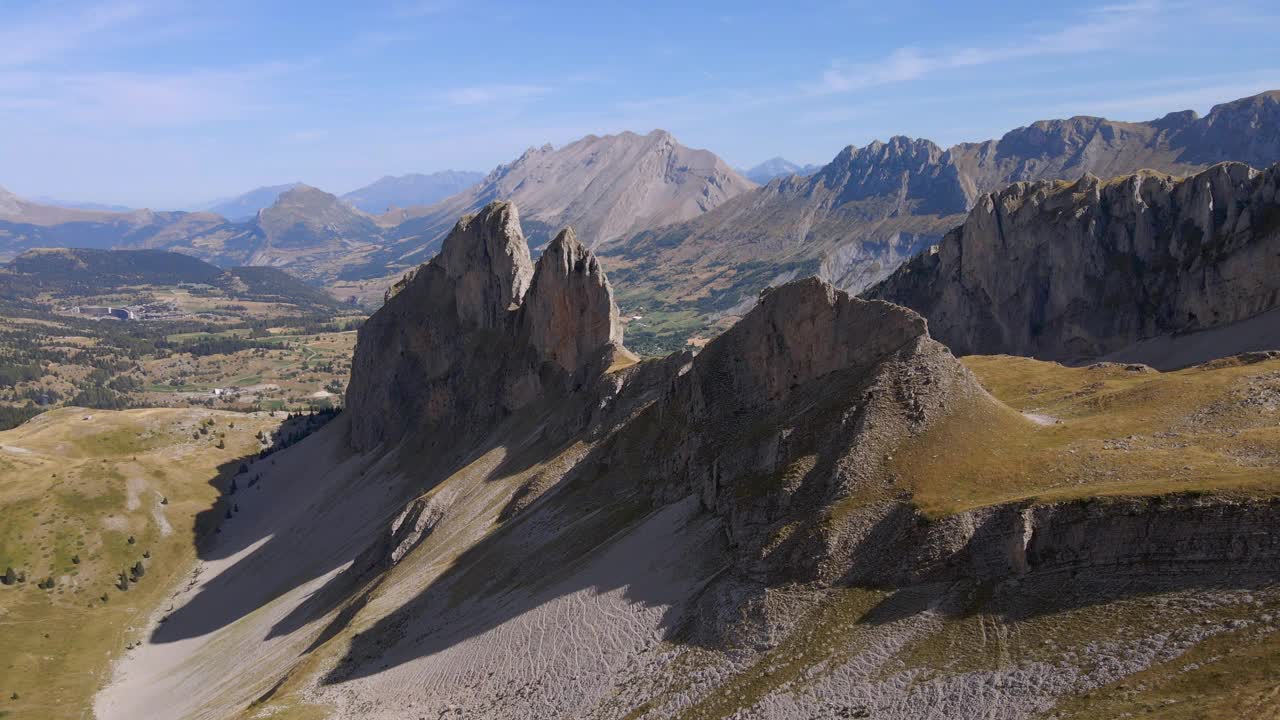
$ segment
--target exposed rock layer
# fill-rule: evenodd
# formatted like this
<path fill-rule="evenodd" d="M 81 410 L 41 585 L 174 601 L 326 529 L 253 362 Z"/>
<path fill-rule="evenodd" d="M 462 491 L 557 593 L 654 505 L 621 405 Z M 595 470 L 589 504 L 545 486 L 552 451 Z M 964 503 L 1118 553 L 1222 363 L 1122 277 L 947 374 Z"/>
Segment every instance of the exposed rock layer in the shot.
<path fill-rule="evenodd" d="M 1280 165 L 1260 173 L 1238 163 L 1226 163 L 1183 180 L 1153 173 L 1142 173 L 1106 182 L 1089 175 L 1074 183 L 1020 183 L 981 198 L 962 226 L 948 234 L 936 249 L 912 260 L 867 295 L 915 308 L 929 320 L 931 333 L 958 354 L 1019 354 L 1066 361 L 1098 357 L 1144 339 L 1226 325 L 1258 315 L 1280 302 Z"/>

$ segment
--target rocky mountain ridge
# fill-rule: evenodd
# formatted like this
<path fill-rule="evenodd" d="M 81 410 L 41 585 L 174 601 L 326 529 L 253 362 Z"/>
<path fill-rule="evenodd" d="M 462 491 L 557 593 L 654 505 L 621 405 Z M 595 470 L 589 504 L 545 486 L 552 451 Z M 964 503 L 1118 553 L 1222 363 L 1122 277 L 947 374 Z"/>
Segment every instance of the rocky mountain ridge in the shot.
<path fill-rule="evenodd" d="M 513 162 L 498 167 L 476 186 L 427 208 L 410 208 L 396 234 L 400 239 L 392 249 L 398 262 L 419 263 L 431 258 L 458 216 L 476 212 L 494 200 L 513 201 L 524 209 L 524 221 L 536 246 L 548 242 L 558 227 L 573 226 L 596 246 L 645 228 L 694 217 L 755 186 L 709 151 L 691 149 L 679 144 L 671 134 L 657 129 L 643 136 L 630 132 L 601 136 L 590 135 L 558 149 L 550 145 L 529 149 Z"/>
<path fill-rule="evenodd" d="M 847 147 L 813 176 L 776 179 L 689 222 L 644 231 L 601 250 L 607 264 L 632 290 L 627 303 L 676 308 L 694 307 L 708 319 L 738 317 L 760 289 L 782 277 L 818 273 L 847 291 L 858 292 L 886 277 L 901 262 L 937 243 L 946 231 L 959 224 L 978 197 L 1016 181 L 1076 179 L 1087 173 L 1106 178 L 1148 169 L 1179 175 L 1199 172 L 1215 162 L 1233 160 L 1265 167 L 1280 160 L 1280 90 L 1215 106 L 1203 119 L 1190 110 L 1143 123 L 1126 123 L 1091 117 L 1044 121 L 1011 131 L 998 140 L 961 144 L 945 150 L 926 140 L 896 137 L 859 148 Z"/>
<path fill-rule="evenodd" d="M 867 294 L 916 309 L 929 319 L 931 331 L 957 354 L 1014 354 L 1070 361 L 1098 358 L 1159 336 L 1179 335 L 1232 325 L 1265 313 L 1280 304 L 1280 195 L 1280 165 L 1260 172 L 1240 163 L 1223 163 L 1183 180 L 1151 171 L 1105 181 L 1088 174 L 1075 182 L 1017 183 L 981 198 L 962 226 L 947 234 L 936 248 L 912 260 Z M 1221 346 L 1219 356 L 1258 348 Z"/>

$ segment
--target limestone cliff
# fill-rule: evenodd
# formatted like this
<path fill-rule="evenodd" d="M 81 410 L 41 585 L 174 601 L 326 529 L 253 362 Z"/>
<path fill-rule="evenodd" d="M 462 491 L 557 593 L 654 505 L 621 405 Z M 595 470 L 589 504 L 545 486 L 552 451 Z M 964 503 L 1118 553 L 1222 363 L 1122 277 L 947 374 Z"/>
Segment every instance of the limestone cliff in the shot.
<path fill-rule="evenodd" d="M 1224 163 L 1183 180 L 1147 171 L 1106 181 L 1088 175 L 1075 182 L 1019 183 L 981 198 L 962 226 L 949 233 L 936 248 L 915 258 L 866 295 L 912 307 L 928 319 L 932 334 L 958 354 L 1007 353 L 1062 360 L 1094 359 L 1148 338 L 1226 326 L 1258 315 L 1280 304 L 1280 167 L 1258 172 L 1240 163 Z"/>
<path fill-rule="evenodd" d="M 385 305 L 360 329 L 346 401 L 352 417 L 352 445 L 366 451 L 382 443 L 393 444 L 408 433 L 461 450 L 517 409 L 536 400 L 553 401 L 603 373 L 617 360 L 628 358 L 610 284 L 593 256 L 577 241 L 571 229 L 562 232 L 535 265 L 531 261 L 514 204 L 495 201 L 478 213 L 462 218 L 447 237 L 438 256 L 409 275 L 389 293 Z"/>

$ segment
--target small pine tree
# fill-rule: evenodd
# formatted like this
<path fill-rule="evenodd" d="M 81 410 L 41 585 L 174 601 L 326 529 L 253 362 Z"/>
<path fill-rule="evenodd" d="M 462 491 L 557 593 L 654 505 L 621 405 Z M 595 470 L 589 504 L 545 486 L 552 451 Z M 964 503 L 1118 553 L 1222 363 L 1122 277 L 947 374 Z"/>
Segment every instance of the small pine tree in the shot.
<path fill-rule="evenodd" d="M 143 554 L 143 558 L 148 559 L 150 559 L 151 555 L 150 551 L 146 550 Z"/>
<path fill-rule="evenodd" d="M 233 511 L 234 513 L 238 513 L 240 511 L 238 506 L 238 502 L 233 505 Z"/>
<path fill-rule="evenodd" d="M 146 571 L 143 563 L 140 559 L 131 569 L 131 576 L 135 581 L 145 575 Z"/>
<path fill-rule="evenodd" d="M 228 492 L 229 495 L 234 495 L 238 490 L 238 486 L 235 478 L 233 478 L 229 487 Z"/>
<path fill-rule="evenodd" d="M 136 544 L 136 539 L 133 535 L 129 536 L 127 540 L 127 544 L 132 545 Z"/>
<path fill-rule="evenodd" d="M 0 576 L 0 583 L 1 583 L 7 586 L 12 586 L 18 582 L 18 577 L 16 572 L 13 567 L 9 566 L 3 576 Z"/>
<path fill-rule="evenodd" d="M 77 565 L 80 564 L 81 560 L 78 554 L 74 554 L 71 559 L 72 563 Z"/>
<path fill-rule="evenodd" d="M 225 514 L 224 519 L 228 520 L 232 519 L 232 512 L 231 508 L 228 508 Z"/>
<path fill-rule="evenodd" d="M 225 449 L 226 445 L 225 446 L 225 442 L 223 439 L 219 439 L 217 446 L 216 444 L 217 449 Z"/>
<path fill-rule="evenodd" d="M 167 498 L 167 496 L 163 496 L 160 503 L 161 505 L 165 505 L 169 504 L 169 502 Z"/>

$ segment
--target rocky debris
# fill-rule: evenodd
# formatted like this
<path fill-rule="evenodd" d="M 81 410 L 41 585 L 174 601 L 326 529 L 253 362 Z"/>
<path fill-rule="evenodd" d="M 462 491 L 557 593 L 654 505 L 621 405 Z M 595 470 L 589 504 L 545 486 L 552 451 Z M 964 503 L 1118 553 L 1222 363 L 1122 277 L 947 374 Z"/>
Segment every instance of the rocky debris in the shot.
<path fill-rule="evenodd" d="M 424 541 L 443 520 L 453 500 L 453 495 L 448 492 L 415 499 L 399 514 L 389 527 L 380 551 L 375 558 L 367 559 L 365 564 L 374 565 L 383 569 L 396 565 L 409 553 Z"/>
<path fill-rule="evenodd" d="M 1245 320 L 1280 304 L 1280 255 L 1275 251 L 1280 238 L 1280 165 L 1261 173 L 1239 163 L 1225 163 L 1183 180 L 1147 172 L 1105 182 L 1089 175 L 1074 183 L 1020 183 L 982 198 L 961 227 L 948 234 L 936 251 L 917 257 L 865 295 L 913 307 L 928 319 L 932 334 L 958 354 L 1015 354 L 1070 361 L 1095 358 L 1154 336 L 1199 330 Z"/>

